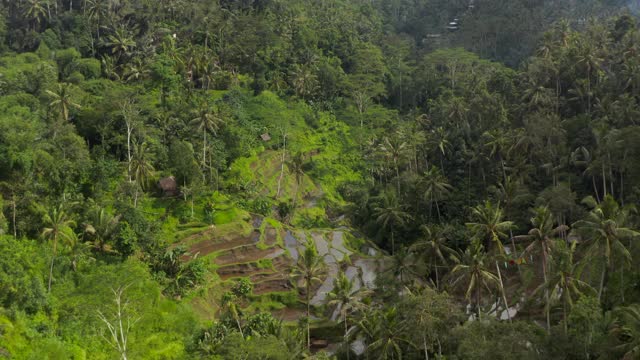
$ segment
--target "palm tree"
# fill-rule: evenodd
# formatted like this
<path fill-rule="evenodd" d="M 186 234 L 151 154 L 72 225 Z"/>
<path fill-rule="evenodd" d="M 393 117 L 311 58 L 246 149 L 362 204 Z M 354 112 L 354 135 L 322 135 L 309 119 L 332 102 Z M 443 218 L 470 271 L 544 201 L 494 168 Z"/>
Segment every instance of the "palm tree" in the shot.
<path fill-rule="evenodd" d="M 506 183 L 507 179 L 506 168 L 504 156 L 508 151 L 512 147 L 510 143 L 512 138 L 505 129 L 494 129 L 484 133 L 483 136 L 485 140 L 484 146 L 490 150 L 490 156 L 497 156 L 500 164 L 503 175 L 503 179 Z"/>
<path fill-rule="evenodd" d="M 570 161 L 573 165 L 582 167 L 584 169 L 582 173 L 583 176 L 590 175 L 593 187 L 594 192 L 597 202 L 600 202 L 600 197 L 596 183 L 595 174 L 599 171 L 596 169 L 594 156 L 589 151 L 586 147 L 580 146 L 573 151 L 570 156 Z"/>
<path fill-rule="evenodd" d="M 387 309 L 381 310 L 373 310 L 366 314 L 357 324 L 358 331 L 363 334 L 368 344 L 366 351 L 367 357 L 372 356 L 376 359 L 382 359 L 386 360 L 391 359 L 402 359 L 403 347 L 409 346 L 416 347 L 405 337 L 408 325 L 403 319 L 395 306 L 392 306 Z"/>
<path fill-rule="evenodd" d="M 444 234 L 446 229 L 423 225 L 421 228 L 423 233 L 422 239 L 410 246 L 412 251 L 420 252 L 421 255 L 425 257 L 430 264 L 430 267 L 435 270 L 436 280 L 436 289 L 440 289 L 440 285 L 439 267 L 446 267 L 448 255 L 455 255 L 455 250 L 447 246 L 447 239 Z"/>
<path fill-rule="evenodd" d="M 574 263 L 574 258 L 576 243 L 574 242 L 569 249 L 565 242 L 559 242 L 557 254 L 549 270 L 549 274 L 545 278 L 545 282 L 538 287 L 533 293 L 534 295 L 543 290 L 545 294 L 545 309 L 547 325 L 547 330 L 550 330 L 550 313 L 551 307 L 554 301 L 558 300 L 562 302 L 565 335 L 567 332 L 567 327 L 568 323 L 567 318 L 568 311 L 573 307 L 574 298 L 578 298 L 595 292 L 589 284 L 581 280 L 583 267 Z"/>
<path fill-rule="evenodd" d="M 390 230 L 392 247 L 392 254 L 395 254 L 395 230 L 403 226 L 413 218 L 404 210 L 403 206 L 399 204 L 396 193 L 390 190 L 384 192 L 381 197 L 382 204 L 374 209 L 374 215 L 376 218 L 376 222 L 381 226 L 383 230 Z"/>
<path fill-rule="evenodd" d="M 613 258 L 617 255 L 627 262 L 631 262 L 631 255 L 629 251 L 622 242 L 622 240 L 639 236 L 640 233 L 627 227 L 629 221 L 629 217 L 632 207 L 620 207 L 611 195 L 607 195 L 601 203 L 597 204 L 591 196 L 582 201 L 593 208 L 587 215 L 585 219 L 576 222 L 573 226 L 587 241 L 588 245 L 587 255 L 587 259 L 595 259 L 599 258 L 604 259 L 598 293 L 598 298 L 601 299 L 606 283 L 608 275 L 612 268 Z"/>
<path fill-rule="evenodd" d="M 108 2 L 101 0 L 85 0 L 85 4 L 84 8 L 85 14 L 91 22 L 95 23 L 96 27 L 97 35 L 98 40 L 100 40 L 100 28 L 102 24 L 102 19 L 107 18 L 108 8 Z"/>
<path fill-rule="evenodd" d="M 24 17 L 30 20 L 34 24 L 32 29 L 36 30 L 41 24 L 47 16 L 47 11 L 44 5 L 45 3 L 48 7 L 48 1 L 36 0 L 27 0 L 26 5 L 23 12 Z"/>
<path fill-rule="evenodd" d="M 111 48 L 111 54 L 116 55 L 119 61 L 123 55 L 127 55 L 136 47 L 136 43 L 130 33 L 125 27 L 119 27 L 114 30 L 113 34 L 108 35 L 106 40 L 104 44 L 107 47 Z"/>
<path fill-rule="evenodd" d="M 311 70 L 309 66 L 304 66 L 296 65 L 295 69 L 292 73 L 292 85 L 296 93 L 296 95 L 305 100 L 306 97 L 313 94 L 318 87 L 318 82 L 317 77 Z"/>
<path fill-rule="evenodd" d="M 310 311 L 311 289 L 313 285 L 322 281 L 321 278 L 326 272 L 326 267 L 322 257 L 317 254 L 314 244 L 310 242 L 306 244 L 304 252 L 300 254 L 297 262 L 292 271 L 291 277 L 295 280 L 298 286 L 305 288 L 307 327 L 307 346 L 310 350 L 311 343 L 310 336 Z"/>
<path fill-rule="evenodd" d="M 481 318 L 481 293 L 484 288 L 487 292 L 491 292 L 492 288 L 500 288 L 500 280 L 495 274 L 491 272 L 486 254 L 481 243 L 477 241 L 473 241 L 471 245 L 462 253 L 461 258 L 453 257 L 456 264 L 451 273 L 453 277 L 452 286 L 457 288 L 462 284 L 466 284 L 465 298 L 470 301 L 472 295 L 475 294 L 475 305 L 478 318 Z"/>
<path fill-rule="evenodd" d="M 69 256 L 73 271 L 76 272 L 78 269 L 81 260 L 86 259 L 92 260 L 93 259 L 89 254 L 91 246 L 90 242 L 84 242 L 82 238 L 77 235 L 71 228 L 64 229 L 65 233 L 63 245 L 64 245 L 68 255 Z"/>
<path fill-rule="evenodd" d="M 55 91 L 46 90 L 46 93 L 51 97 L 51 101 L 49 104 L 49 106 L 57 110 L 63 121 L 67 121 L 69 118 L 69 112 L 71 108 L 81 109 L 81 107 L 78 103 L 73 102 L 71 92 L 71 84 L 67 83 L 58 83 Z"/>
<path fill-rule="evenodd" d="M 152 177 L 155 170 L 152 161 L 152 155 L 147 142 L 142 142 L 140 143 L 135 143 L 132 159 L 132 164 L 131 168 L 133 177 L 141 188 L 145 189 L 149 181 L 150 177 Z"/>
<path fill-rule="evenodd" d="M 244 337 L 243 331 L 240 320 L 242 315 L 240 310 L 237 304 L 237 296 L 231 293 L 224 293 L 221 303 L 223 308 L 229 313 L 235 322 L 241 336 Z"/>
<path fill-rule="evenodd" d="M 587 112 L 591 114 L 592 95 L 593 95 L 591 90 L 592 82 L 592 74 L 595 69 L 598 74 L 600 71 L 599 67 L 603 60 L 596 51 L 597 50 L 588 45 L 584 45 L 580 47 L 580 53 L 578 54 L 577 63 L 583 65 L 587 76 L 587 97 L 588 103 Z"/>
<path fill-rule="evenodd" d="M 69 236 L 69 228 L 76 224 L 73 220 L 69 219 L 62 206 L 53 207 L 44 215 L 43 220 L 45 226 L 42 231 L 42 237 L 53 242 L 53 252 L 50 265 L 50 269 L 48 283 L 48 291 L 50 292 L 51 289 L 52 277 L 54 262 L 57 252 L 58 241 L 61 239 L 67 239 Z"/>
<path fill-rule="evenodd" d="M 151 177 L 153 176 L 155 169 L 152 163 L 152 155 L 146 142 L 139 143 L 134 143 L 134 149 L 130 164 L 131 174 L 137 185 L 135 192 L 134 207 L 137 207 L 138 193 L 138 188 L 145 189 Z"/>
<path fill-rule="evenodd" d="M 443 199 L 453 188 L 448 182 L 447 178 L 442 174 L 441 170 L 434 166 L 432 166 L 424 174 L 420 180 L 420 184 L 424 190 L 424 199 L 429 202 L 429 216 L 431 217 L 433 203 L 435 203 L 439 222 L 441 219 L 441 213 L 439 207 L 438 201 Z"/>
<path fill-rule="evenodd" d="M 494 205 L 487 200 L 484 204 L 477 206 L 472 209 L 471 218 L 474 222 L 466 223 L 467 227 L 471 230 L 474 236 L 483 242 L 483 244 L 487 249 L 491 249 L 491 244 L 495 243 L 501 255 L 505 255 L 505 251 L 501 239 L 507 237 L 507 233 L 513 226 L 513 222 L 509 221 L 503 221 L 503 212 L 499 205 Z"/>
<path fill-rule="evenodd" d="M 529 245 L 525 248 L 525 253 L 531 253 L 539 249 L 542 260 L 542 270 L 544 281 L 546 282 L 549 269 L 549 261 L 555 247 L 558 242 L 557 237 L 564 232 L 568 230 L 568 226 L 564 225 L 555 226 L 551 212 L 548 207 L 539 207 L 534 210 L 534 215 L 530 220 L 533 227 L 526 235 L 517 236 L 516 239 L 528 241 Z"/>
<path fill-rule="evenodd" d="M 409 252 L 403 245 L 398 251 L 393 254 L 389 260 L 389 264 L 384 273 L 390 275 L 391 279 L 390 280 L 391 284 L 397 287 L 403 287 L 408 284 L 409 280 L 413 280 L 417 277 L 419 272 L 417 269 L 418 264 L 416 254 Z"/>
<path fill-rule="evenodd" d="M 527 102 L 530 109 L 543 109 L 547 107 L 553 103 L 553 90 L 540 83 L 539 80 L 535 79 L 529 78 L 527 82 L 523 91 L 522 100 Z"/>
<path fill-rule="evenodd" d="M 198 131 L 202 131 L 203 137 L 203 156 L 202 160 L 203 176 L 203 180 L 206 180 L 205 176 L 207 165 L 206 161 L 207 157 L 207 134 L 210 132 L 217 136 L 217 132 L 221 127 L 224 121 L 219 111 L 213 109 L 203 100 L 196 112 L 196 116 L 191 121 L 191 125 L 195 127 Z"/>
<path fill-rule="evenodd" d="M 495 191 L 496 195 L 500 202 L 504 207 L 504 214 L 506 218 L 511 218 L 512 211 L 514 204 L 525 202 L 530 195 L 525 185 L 521 181 L 514 179 L 509 175 L 504 183 L 499 183 Z M 511 240 L 512 250 L 513 254 L 517 252 L 513 234 L 513 229 L 510 229 L 509 234 Z"/>
<path fill-rule="evenodd" d="M 525 248 L 525 253 L 531 253 L 539 249 L 541 256 L 542 273 L 544 281 L 543 284 L 548 284 L 548 276 L 550 259 L 558 242 L 557 236 L 569 229 L 566 225 L 560 225 L 555 228 L 552 214 L 548 207 L 539 207 L 534 210 L 534 216 L 530 220 L 533 227 L 526 235 L 517 236 L 516 239 L 528 241 L 529 245 Z M 550 302 L 548 287 L 545 291 L 545 297 L 547 304 Z M 549 311 L 547 311 L 547 327 L 550 328 L 550 320 Z"/>
<path fill-rule="evenodd" d="M 304 166 L 304 154 L 300 153 L 296 153 L 286 164 L 290 173 L 295 176 L 296 188 L 294 195 L 293 204 L 295 210 L 299 189 L 304 179 L 305 172 L 303 168 Z"/>
<path fill-rule="evenodd" d="M 614 348 L 615 350 L 625 352 L 621 360 L 629 360 L 638 359 L 640 356 L 640 305 L 636 304 L 625 307 L 621 307 L 614 310 L 614 315 L 616 316 L 616 320 L 610 331 L 611 335 L 619 339 L 622 343 Z"/>
<path fill-rule="evenodd" d="M 396 177 L 397 191 L 400 195 L 400 185 L 399 164 L 405 154 L 406 150 L 406 143 L 399 138 L 399 136 L 394 136 L 390 138 L 388 137 L 384 137 L 382 144 L 380 144 L 379 148 L 382 154 L 388 159 L 392 160 L 395 172 Z"/>
<path fill-rule="evenodd" d="M 344 344 L 347 350 L 347 359 L 349 358 L 350 350 L 347 338 L 349 328 L 348 323 L 348 319 L 352 313 L 359 311 L 366 305 L 362 303 L 362 299 L 370 293 L 369 289 L 363 288 L 356 289 L 355 282 L 349 279 L 344 272 L 340 272 L 338 276 L 334 280 L 334 288 L 328 295 L 328 300 L 327 305 L 334 307 L 342 319 L 344 326 Z"/>
<path fill-rule="evenodd" d="M 114 237 L 118 230 L 120 216 L 114 216 L 110 214 L 103 208 L 97 208 L 93 211 L 91 223 L 85 226 L 85 233 L 92 237 L 95 241 L 94 246 L 99 250 L 104 252 L 106 243 Z"/>
<path fill-rule="evenodd" d="M 440 168 L 444 172 L 444 157 L 451 145 L 448 139 L 449 135 L 443 127 L 438 127 L 430 133 L 429 141 L 433 147 L 434 150 L 439 154 Z"/>

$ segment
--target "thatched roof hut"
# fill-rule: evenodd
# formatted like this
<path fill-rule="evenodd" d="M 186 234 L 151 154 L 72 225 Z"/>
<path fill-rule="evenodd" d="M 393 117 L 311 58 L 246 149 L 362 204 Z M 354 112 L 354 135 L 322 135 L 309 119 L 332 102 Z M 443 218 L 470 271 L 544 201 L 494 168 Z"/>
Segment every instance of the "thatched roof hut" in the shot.
<path fill-rule="evenodd" d="M 162 191 L 164 196 L 175 196 L 179 195 L 177 182 L 174 176 L 168 176 L 170 177 L 161 178 L 158 182 L 158 186 Z"/>

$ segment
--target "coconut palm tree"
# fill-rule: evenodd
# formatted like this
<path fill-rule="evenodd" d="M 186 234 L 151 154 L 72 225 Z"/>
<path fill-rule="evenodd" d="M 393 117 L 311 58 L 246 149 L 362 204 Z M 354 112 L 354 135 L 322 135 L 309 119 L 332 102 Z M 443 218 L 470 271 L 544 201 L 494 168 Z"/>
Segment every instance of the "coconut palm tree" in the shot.
<path fill-rule="evenodd" d="M 593 208 L 583 220 L 578 221 L 573 225 L 574 229 L 586 239 L 588 248 L 587 255 L 587 260 L 599 259 L 603 259 L 602 269 L 598 293 L 598 298 L 601 299 L 605 288 L 608 275 L 612 269 L 613 259 L 616 255 L 625 262 L 631 262 L 631 255 L 629 251 L 622 242 L 622 240 L 640 236 L 639 232 L 628 227 L 630 214 L 633 209 L 632 207 L 620 207 L 611 195 L 607 195 L 601 203 L 597 204 L 591 196 L 587 198 L 582 202 Z"/>
<path fill-rule="evenodd" d="M 565 225 L 555 226 L 551 212 L 548 207 L 539 207 L 533 210 L 535 215 L 530 220 L 533 227 L 526 235 L 517 236 L 516 239 L 530 242 L 525 250 L 525 254 L 530 254 L 534 252 L 539 251 L 541 258 L 541 264 L 544 284 L 548 284 L 548 278 L 550 259 L 557 244 L 560 242 L 557 237 L 569 228 Z M 549 296 L 549 289 L 545 287 L 545 299 L 548 305 L 550 301 Z M 547 311 L 547 327 L 550 328 L 550 322 L 549 311 Z"/>
<path fill-rule="evenodd" d="M 50 96 L 51 100 L 49 106 L 57 111 L 63 121 L 69 120 L 69 113 L 71 108 L 81 109 L 81 106 L 72 100 L 71 89 L 71 84 L 67 83 L 59 83 L 54 91 L 46 90 L 46 93 Z"/>
<path fill-rule="evenodd" d="M 410 249 L 415 252 L 417 252 L 424 257 L 430 265 L 430 267 L 434 269 L 436 277 L 436 289 L 440 289 L 440 276 L 439 267 L 446 267 L 449 256 L 453 255 L 457 252 L 447 245 L 448 240 L 445 235 L 446 231 L 444 228 L 438 228 L 431 226 L 423 225 L 421 228 L 423 234 L 420 240 L 413 244 Z"/>
<path fill-rule="evenodd" d="M 624 353 L 622 360 L 629 360 L 638 359 L 640 356 L 640 305 L 635 304 L 625 307 L 621 307 L 614 310 L 614 314 L 616 319 L 609 333 L 619 340 L 622 343 L 613 349 Z"/>
<path fill-rule="evenodd" d="M 231 293 L 225 293 L 221 301 L 223 309 L 225 309 L 233 319 L 236 323 L 236 325 L 241 336 L 244 337 L 243 331 L 241 323 L 241 318 L 242 314 L 237 304 L 237 296 Z"/>
<path fill-rule="evenodd" d="M 429 217 L 431 217 L 433 204 L 435 204 L 439 222 L 441 219 L 441 214 L 438 201 L 443 199 L 453 188 L 448 182 L 447 178 L 442 174 L 441 170 L 434 166 L 431 166 L 423 175 L 419 181 L 421 188 L 424 189 L 424 198 L 429 204 Z"/>
<path fill-rule="evenodd" d="M 343 322 L 344 326 L 344 344 L 347 350 L 347 359 L 349 359 L 350 350 L 347 338 L 349 328 L 348 319 L 354 312 L 358 312 L 366 306 L 362 301 L 364 297 L 368 296 L 371 292 L 365 288 L 361 288 L 357 289 L 355 285 L 355 281 L 349 279 L 344 272 L 340 272 L 334 280 L 334 288 L 328 295 L 328 300 L 327 305 L 335 308 Z"/>
<path fill-rule="evenodd" d="M 483 289 L 491 294 L 493 288 L 500 289 L 500 280 L 490 269 L 491 265 L 480 241 L 473 241 L 471 245 L 461 254 L 460 258 L 453 257 L 456 264 L 451 272 L 452 280 L 451 285 L 455 288 L 463 285 L 466 289 L 465 294 L 465 298 L 470 302 L 471 296 L 475 296 L 475 305 L 478 318 L 481 318 L 481 298 Z"/>
<path fill-rule="evenodd" d="M 503 212 L 499 205 L 493 205 L 490 201 L 486 201 L 485 203 L 472 208 L 471 219 L 474 221 L 466 224 L 476 238 L 482 241 L 485 248 L 490 249 L 492 244 L 496 245 L 501 255 L 505 255 L 505 251 L 501 239 L 508 237 L 507 233 L 513 226 L 513 222 L 503 220 Z"/>
<path fill-rule="evenodd" d="M 405 155 L 407 146 L 406 142 L 402 141 L 399 136 L 393 136 L 391 137 L 385 137 L 379 147 L 379 149 L 382 154 L 387 160 L 391 159 L 395 171 L 396 179 L 397 191 L 400 195 L 400 184 L 399 165 Z"/>
<path fill-rule="evenodd" d="M 601 72 L 600 68 L 600 64 L 604 61 L 600 56 L 597 50 L 590 45 L 584 44 L 579 47 L 579 51 L 577 59 L 577 64 L 582 65 L 587 76 L 586 87 L 587 85 L 586 94 L 588 104 L 587 109 L 587 113 L 591 113 L 592 103 L 592 80 L 594 70 L 597 76 Z"/>
<path fill-rule="evenodd" d="M 406 247 L 402 246 L 399 250 L 394 253 L 389 260 L 389 264 L 384 273 L 390 277 L 390 283 L 394 286 L 403 287 L 418 277 L 420 272 L 418 267 L 419 265 L 417 255 L 409 251 Z"/>
<path fill-rule="evenodd" d="M 69 228 L 75 225 L 74 221 L 68 218 L 68 216 L 65 212 L 62 205 L 50 208 L 48 212 L 44 215 L 43 220 L 45 226 L 43 229 L 41 234 L 43 238 L 52 241 L 53 252 L 50 264 L 50 269 L 48 283 L 48 290 L 50 293 L 51 287 L 54 262 L 57 253 L 57 249 L 59 240 L 68 238 L 70 233 Z"/>
<path fill-rule="evenodd" d="M 84 10 L 84 14 L 91 22 L 95 24 L 96 28 L 97 36 L 98 40 L 100 40 L 100 28 L 102 25 L 102 20 L 108 17 L 108 2 L 101 0 L 85 0 Z"/>
<path fill-rule="evenodd" d="M 511 140 L 512 138 L 506 130 L 500 128 L 487 131 L 483 134 L 484 140 L 484 145 L 490 152 L 489 156 L 497 156 L 498 160 L 500 164 L 503 175 L 504 182 L 506 182 L 507 178 L 505 160 L 505 155 L 511 147 Z"/>
<path fill-rule="evenodd" d="M 205 173 L 206 175 L 207 161 L 207 137 L 208 133 L 213 133 L 215 136 L 224 123 L 224 119 L 222 117 L 220 112 L 214 109 L 204 100 L 203 100 L 195 113 L 196 116 L 190 121 L 191 125 L 203 134 L 203 155 L 202 159 L 203 177 L 203 181 L 206 180 Z"/>
<path fill-rule="evenodd" d="M 384 231 L 389 230 L 391 234 L 392 255 L 395 253 L 395 231 L 399 228 L 403 226 L 412 219 L 411 215 L 404 211 L 404 207 L 400 205 L 395 192 L 388 190 L 383 193 L 381 197 L 382 203 L 380 206 L 374 208 L 374 216 L 376 217 L 376 221 Z"/>
<path fill-rule="evenodd" d="M 112 34 L 108 35 L 104 44 L 107 47 L 111 49 L 111 54 L 115 55 L 119 61 L 123 55 L 129 55 L 136 46 L 137 45 L 129 30 L 124 27 L 118 27 L 114 29 Z"/>
<path fill-rule="evenodd" d="M 132 164 L 131 168 L 133 177 L 140 187 L 144 189 L 146 188 L 150 178 L 152 177 L 155 170 L 152 161 L 152 154 L 147 142 L 142 142 L 138 143 L 134 143 L 134 149 L 132 159 Z"/>
<path fill-rule="evenodd" d="M 567 318 L 568 311 L 573 307 L 574 299 L 595 293 L 595 290 L 587 283 L 581 280 L 583 267 L 574 262 L 574 257 L 576 244 L 575 242 L 568 248 L 565 242 L 559 242 L 557 246 L 557 255 L 554 259 L 543 284 L 540 285 L 533 293 L 534 295 L 544 290 L 545 296 L 545 309 L 547 325 L 547 330 L 550 330 L 550 310 L 554 302 L 559 301 L 562 303 L 565 335 L 567 332 L 567 327 L 568 323 Z"/>
<path fill-rule="evenodd" d="M 310 242 L 306 244 L 304 252 L 300 254 L 297 262 L 292 271 L 291 277 L 295 280 L 298 286 L 305 288 L 307 327 L 307 346 L 309 349 L 311 345 L 310 334 L 310 313 L 311 289 L 313 285 L 322 281 L 321 277 L 326 273 L 326 266 L 322 258 L 317 252 L 313 243 Z"/>
<path fill-rule="evenodd" d="M 139 143 L 134 143 L 134 149 L 130 164 L 131 174 L 137 185 L 135 190 L 134 207 L 137 207 L 138 195 L 138 188 L 146 189 L 148 183 L 155 171 L 155 169 L 152 163 L 152 154 L 146 142 Z"/>
<path fill-rule="evenodd" d="M 444 158 L 448 151 L 451 146 L 451 144 L 448 139 L 449 135 L 446 130 L 442 127 L 436 127 L 429 135 L 429 142 L 434 150 L 439 154 L 440 167 L 441 171 L 444 171 Z"/>
<path fill-rule="evenodd" d="M 295 176 L 296 189 L 294 193 L 293 206 L 295 210 L 299 189 L 303 183 L 305 173 L 303 168 L 304 166 L 304 162 L 305 158 L 303 153 L 296 153 L 286 164 L 290 173 Z"/>
<path fill-rule="evenodd" d="M 304 100 L 309 96 L 313 94 L 318 88 L 318 82 L 317 77 L 312 71 L 311 66 L 304 66 L 296 65 L 294 70 L 291 75 L 291 79 L 292 85 L 297 95 Z"/>
<path fill-rule="evenodd" d="M 91 223 L 85 225 L 85 233 L 94 239 L 94 247 L 103 252 L 104 252 L 106 243 L 114 237 L 118 230 L 120 216 L 114 216 L 110 214 L 103 208 L 95 208 L 92 215 Z"/>
<path fill-rule="evenodd" d="M 407 347 L 415 347 L 406 337 L 408 323 L 402 318 L 395 305 L 388 308 L 381 310 L 374 309 L 367 313 L 363 317 L 357 324 L 357 329 L 365 338 L 368 345 L 366 350 L 367 358 L 390 360 L 398 359 L 402 359 L 403 349 Z"/>
<path fill-rule="evenodd" d="M 555 247 L 558 242 L 557 236 L 568 230 L 568 226 L 564 225 L 555 226 L 551 212 L 548 207 L 539 207 L 534 210 L 534 215 L 530 220 L 533 227 L 526 235 L 516 236 L 516 239 L 529 242 L 524 254 L 539 251 L 541 258 L 541 263 L 543 276 L 545 283 L 547 280 L 547 276 L 549 269 L 549 263 Z"/>
<path fill-rule="evenodd" d="M 64 229 L 65 235 L 63 238 L 63 243 L 71 264 L 73 272 L 76 272 L 82 260 L 94 260 L 90 255 L 91 243 L 83 241 L 83 239 L 76 234 L 71 228 Z"/>
<path fill-rule="evenodd" d="M 45 4 L 48 8 L 48 1 L 36 0 L 27 0 L 23 12 L 24 17 L 30 20 L 33 24 L 33 29 L 36 30 L 44 21 L 47 17 L 47 9 L 45 8 Z"/>

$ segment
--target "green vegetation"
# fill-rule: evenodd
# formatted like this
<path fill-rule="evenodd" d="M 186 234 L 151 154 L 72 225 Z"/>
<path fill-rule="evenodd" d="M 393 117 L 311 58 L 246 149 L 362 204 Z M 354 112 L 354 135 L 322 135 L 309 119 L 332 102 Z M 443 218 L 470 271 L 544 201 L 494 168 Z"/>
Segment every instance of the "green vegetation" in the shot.
<path fill-rule="evenodd" d="M 0 358 L 23 359 L 591 359 L 637 359 L 640 355 L 640 245 L 640 161 L 640 28 L 636 3 L 620 0 L 542 1 L 520 0 L 270 0 L 266 1 L 194 0 L 0 0 Z"/>

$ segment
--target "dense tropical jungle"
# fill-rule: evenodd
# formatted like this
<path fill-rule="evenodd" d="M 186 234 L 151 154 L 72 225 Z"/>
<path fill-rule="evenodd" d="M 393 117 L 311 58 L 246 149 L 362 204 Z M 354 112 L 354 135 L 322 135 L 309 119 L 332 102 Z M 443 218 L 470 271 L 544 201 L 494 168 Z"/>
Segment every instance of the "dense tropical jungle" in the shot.
<path fill-rule="evenodd" d="M 0 0 L 0 359 L 232 359 L 269 360 L 306 359 L 568 359 L 640 359 L 640 33 L 638 1 L 595 0 Z"/>

